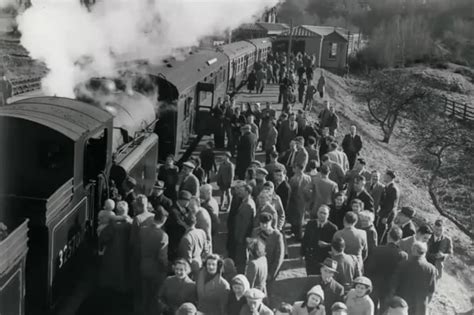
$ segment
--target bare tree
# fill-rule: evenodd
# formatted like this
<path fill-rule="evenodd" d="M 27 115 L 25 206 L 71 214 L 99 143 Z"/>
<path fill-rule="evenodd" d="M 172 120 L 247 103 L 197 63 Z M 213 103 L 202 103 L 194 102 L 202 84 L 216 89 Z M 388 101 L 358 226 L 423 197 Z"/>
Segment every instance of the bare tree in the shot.
<path fill-rule="evenodd" d="M 429 101 L 431 93 L 429 89 L 425 88 L 421 83 L 415 80 L 408 74 L 398 71 L 387 71 L 373 72 L 370 76 L 365 89 L 358 95 L 363 98 L 367 103 L 370 114 L 379 124 L 383 132 L 384 136 L 382 141 L 388 143 L 392 135 L 397 122 L 403 117 L 418 116 L 429 110 Z"/>
<path fill-rule="evenodd" d="M 406 135 L 420 147 L 421 151 L 427 158 L 425 165 L 430 170 L 431 174 L 427 183 L 428 191 L 433 204 L 440 214 L 448 218 L 470 237 L 474 237 L 474 233 L 465 225 L 469 226 L 471 222 L 464 224 L 448 211 L 444 207 L 442 202 L 438 199 L 439 187 L 444 188 L 447 182 L 459 176 L 464 183 L 464 187 L 471 187 L 472 183 L 468 183 L 472 177 L 474 172 L 472 161 L 473 156 L 471 151 L 474 146 L 474 131 L 461 125 L 456 119 L 442 113 L 442 109 L 437 107 L 436 103 L 432 103 L 432 109 L 423 117 L 419 116 L 415 118 L 414 123 L 410 130 Z M 466 193 L 467 199 L 471 196 Z"/>

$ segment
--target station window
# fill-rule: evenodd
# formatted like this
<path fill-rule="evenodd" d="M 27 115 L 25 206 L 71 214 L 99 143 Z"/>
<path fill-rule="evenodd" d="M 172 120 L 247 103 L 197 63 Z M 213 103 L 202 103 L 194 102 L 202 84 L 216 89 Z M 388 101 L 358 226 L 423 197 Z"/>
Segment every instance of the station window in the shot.
<path fill-rule="evenodd" d="M 338 46 L 337 43 L 329 43 L 329 59 L 336 59 Z"/>

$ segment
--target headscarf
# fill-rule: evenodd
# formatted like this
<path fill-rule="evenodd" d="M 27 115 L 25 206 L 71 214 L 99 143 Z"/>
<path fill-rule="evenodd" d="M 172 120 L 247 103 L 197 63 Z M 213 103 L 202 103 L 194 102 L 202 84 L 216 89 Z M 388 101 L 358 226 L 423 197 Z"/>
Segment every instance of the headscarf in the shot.
<path fill-rule="evenodd" d="M 231 286 L 235 284 L 238 284 L 243 286 L 243 295 L 239 299 L 243 297 L 246 291 L 250 289 L 250 284 L 248 280 L 245 275 L 239 274 L 233 278 L 231 282 Z"/>

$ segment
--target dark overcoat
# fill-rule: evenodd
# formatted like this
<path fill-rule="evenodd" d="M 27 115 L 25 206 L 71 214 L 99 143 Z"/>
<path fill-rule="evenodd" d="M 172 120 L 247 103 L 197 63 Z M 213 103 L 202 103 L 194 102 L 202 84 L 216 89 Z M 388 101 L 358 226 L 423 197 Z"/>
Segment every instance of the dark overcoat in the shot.
<path fill-rule="evenodd" d="M 394 276 L 392 287 L 392 292 L 406 301 L 409 307 L 408 311 L 409 315 L 421 315 L 428 314 L 428 306 L 434 294 L 436 283 L 437 270 L 433 265 L 426 261 L 425 256 L 419 257 L 412 256 L 409 260 L 401 263 Z"/>
<path fill-rule="evenodd" d="M 238 145 L 238 149 L 236 163 L 236 174 L 239 179 L 244 179 L 246 170 L 250 165 L 251 161 L 255 160 L 255 153 L 257 142 L 257 136 L 251 132 L 247 132 L 241 136 L 240 141 Z"/>

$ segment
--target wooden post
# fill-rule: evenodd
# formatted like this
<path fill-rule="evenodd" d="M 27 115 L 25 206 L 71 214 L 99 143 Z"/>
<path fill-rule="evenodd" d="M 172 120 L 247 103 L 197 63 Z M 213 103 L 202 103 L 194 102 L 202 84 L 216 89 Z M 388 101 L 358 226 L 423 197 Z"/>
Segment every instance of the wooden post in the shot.
<path fill-rule="evenodd" d="M 452 102 L 452 116 L 455 117 L 455 102 L 454 101 L 450 101 Z"/>

